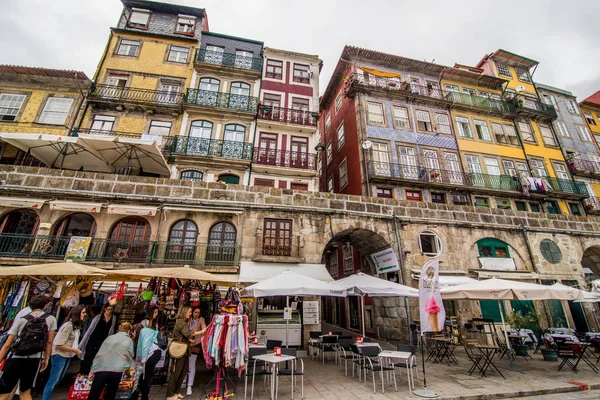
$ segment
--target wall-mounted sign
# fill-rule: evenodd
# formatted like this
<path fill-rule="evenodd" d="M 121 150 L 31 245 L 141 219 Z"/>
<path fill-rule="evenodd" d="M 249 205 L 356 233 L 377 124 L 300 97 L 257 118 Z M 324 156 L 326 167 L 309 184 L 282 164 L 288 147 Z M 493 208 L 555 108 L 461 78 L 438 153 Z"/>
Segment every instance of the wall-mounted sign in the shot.
<path fill-rule="evenodd" d="M 135 216 L 152 216 L 156 215 L 158 208 L 156 207 L 126 206 L 128 205 L 109 205 L 107 212 L 110 214 L 132 215 Z"/>
<path fill-rule="evenodd" d="M 488 270 L 501 271 L 516 271 L 516 266 L 513 258 L 502 258 L 484 257 L 480 257 L 479 259 L 482 269 Z"/>
<path fill-rule="evenodd" d="M 319 301 L 302 301 L 303 309 L 303 323 L 306 325 L 320 324 L 319 307 Z"/>
<path fill-rule="evenodd" d="M 390 248 L 371 254 L 371 257 L 375 265 L 378 274 L 380 274 L 398 271 L 400 270 L 398 260 L 394 251 Z"/>
<path fill-rule="evenodd" d="M 49 203 L 51 210 L 61 210 L 79 212 L 99 213 L 101 211 L 102 203 L 87 203 L 83 202 L 63 201 L 53 201 Z"/>
<path fill-rule="evenodd" d="M 69 260 L 78 262 L 85 261 L 89 248 L 91 244 L 91 237 L 86 237 L 74 236 L 70 239 L 65 255 L 65 260 Z"/>

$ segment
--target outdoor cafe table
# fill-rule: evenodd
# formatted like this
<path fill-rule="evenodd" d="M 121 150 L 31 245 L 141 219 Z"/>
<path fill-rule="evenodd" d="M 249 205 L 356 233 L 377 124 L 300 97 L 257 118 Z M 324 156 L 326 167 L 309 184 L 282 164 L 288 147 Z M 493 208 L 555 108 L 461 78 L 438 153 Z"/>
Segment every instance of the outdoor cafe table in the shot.
<path fill-rule="evenodd" d="M 430 352 L 427 360 L 432 359 L 433 363 L 445 361 L 449 364 L 451 362 L 458 363 L 453 354 L 454 350 L 451 346 L 453 342 L 452 339 L 447 338 L 443 337 L 430 337 L 426 340 L 432 344 L 427 348 Z"/>
<path fill-rule="evenodd" d="M 404 360 L 407 372 L 407 377 L 409 390 L 409 394 L 411 393 L 411 389 L 413 389 L 414 381 L 410 378 L 412 378 L 412 368 L 409 361 L 412 356 L 412 352 L 395 351 L 391 351 L 387 350 L 379 353 L 379 359 L 389 359 L 393 363 L 392 359 L 399 359 Z M 397 392 L 397 386 L 396 389 Z"/>
<path fill-rule="evenodd" d="M 257 355 L 252 358 L 258 360 L 268 363 L 273 364 L 272 372 L 271 387 L 271 399 L 274 400 L 275 398 L 275 381 L 277 377 L 277 371 L 276 364 L 283 362 L 295 360 L 296 357 L 288 355 L 275 356 L 274 353 Z M 293 380 L 293 373 L 292 371 L 292 382 Z"/>
<path fill-rule="evenodd" d="M 575 372 L 577 372 L 577 366 L 582 359 L 586 364 L 590 366 L 595 373 L 599 373 L 599 370 L 590 359 L 586 355 L 587 350 L 591 347 L 591 343 L 585 342 L 565 341 L 564 345 L 572 346 L 574 352 L 577 346 L 579 349 L 579 354 L 574 353 L 577 357 L 575 363 L 570 360 L 568 356 L 564 357 L 562 362 L 559 366 L 559 371 L 566 363 Z M 560 351 L 559 354 L 560 357 Z"/>
<path fill-rule="evenodd" d="M 481 376 L 484 377 L 487 370 L 490 366 L 494 369 L 505 379 L 506 379 L 493 362 L 493 358 L 499 349 L 499 347 L 495 346 L 486 345 L 480 344 L 476 344 L 473 346 L 480 351 L 483 356 L 484 360 L 481 370 Z"/>

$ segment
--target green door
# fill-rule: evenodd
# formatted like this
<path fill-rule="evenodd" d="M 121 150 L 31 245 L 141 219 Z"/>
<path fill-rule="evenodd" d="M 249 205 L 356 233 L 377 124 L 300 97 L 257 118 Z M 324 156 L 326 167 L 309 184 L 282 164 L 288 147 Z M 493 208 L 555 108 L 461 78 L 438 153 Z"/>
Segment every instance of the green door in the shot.
<path fill-rule="evenodd" d="M 561 300 L 547 300 L 545 302 L 547 311 L 548 311 L 551 322 L 551 327 L 567 328 L 568 326 L 567 321 L 562 304 Z"/>
<path fill-rule="evenodd" d="M 498 300 L 480 300 L 480 306 L 482 314 L 482 319 L 489 319 L 496 323 L 501 323 L 502 321 L 499 304 Z M 505 309 L 503 301 L 501 301 L 502 307 L 502 311 L 506 317 Z"/>
<path fill-rule="evenodd" d="M 237 176 L 229 174 L 223 174 L 219 176 L 219 179 L 223 181 L 224 183 L 229 184 L 239 184 L 239 182 L 240 178 Z"/>
<path fill-rule="evenodd" d="M 573 319 L 575 323 L 575 327 L 577 332 L 589 332 L 589 328 L 587 322 L 581 303 L 576 303 L 573 301 L 569 301 L 569 306 Z"/>

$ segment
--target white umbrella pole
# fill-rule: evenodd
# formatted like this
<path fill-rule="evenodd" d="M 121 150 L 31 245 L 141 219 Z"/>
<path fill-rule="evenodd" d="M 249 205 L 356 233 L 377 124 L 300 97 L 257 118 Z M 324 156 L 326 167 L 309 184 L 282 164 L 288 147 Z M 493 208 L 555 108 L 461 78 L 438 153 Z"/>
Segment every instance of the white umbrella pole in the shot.
<path fill-rule="evenodd" d="M 362 333 L 363 339 L 365 336 L 365 310 L 364 299 L 364 295 L 365 294 L 361 295 L 361 301 L 362 319 Z"/>
<path fill-rule="evenodd" d="M 505 323 L 504 314 L 503 315 L 501 300 L 498 300 L 499 309 L 501 317 L 502 324 L 505 337 L 506 343 L 508 350 L 508 355 L 507 353 L 510 363 L 512 369 L 513 363 L 511 351 L 511 348 Z"/>
<path fill-rule="evenodd" d="M 289 325 L 289 319 L 286 319 L 286 348 L 290 347 L 289 346 L 288 342 L 289 342 L 288 334 L 289 330 L 288 323 Z M 289 296 L 286 296 L 286 308 L 290 307 L 289 306 Z"/>

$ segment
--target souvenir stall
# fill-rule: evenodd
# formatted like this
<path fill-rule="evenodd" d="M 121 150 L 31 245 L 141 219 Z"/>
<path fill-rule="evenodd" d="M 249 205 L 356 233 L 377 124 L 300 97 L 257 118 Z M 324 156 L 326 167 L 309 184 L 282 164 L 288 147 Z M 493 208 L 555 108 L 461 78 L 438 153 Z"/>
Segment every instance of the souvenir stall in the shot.
<path fill-rule="evenodd" d="M 202 339 L 202 348 L 206 366 L 214 371 L 214 377 L 206 387 L 206 400 L 216 400 L 234 396 L 233 390 L 235 386 L 228 373 L 233 369 L 240 377 L 246 367 L 246 359 L 248 352 L 248 316 L 244 314 L 244 304 L 240 301 L 238 290 L 230 287 L 225 298 L 218 303 L 218 314 L 214 315 Z M 208 392 L 214 386 L 214 391 Z"/>

